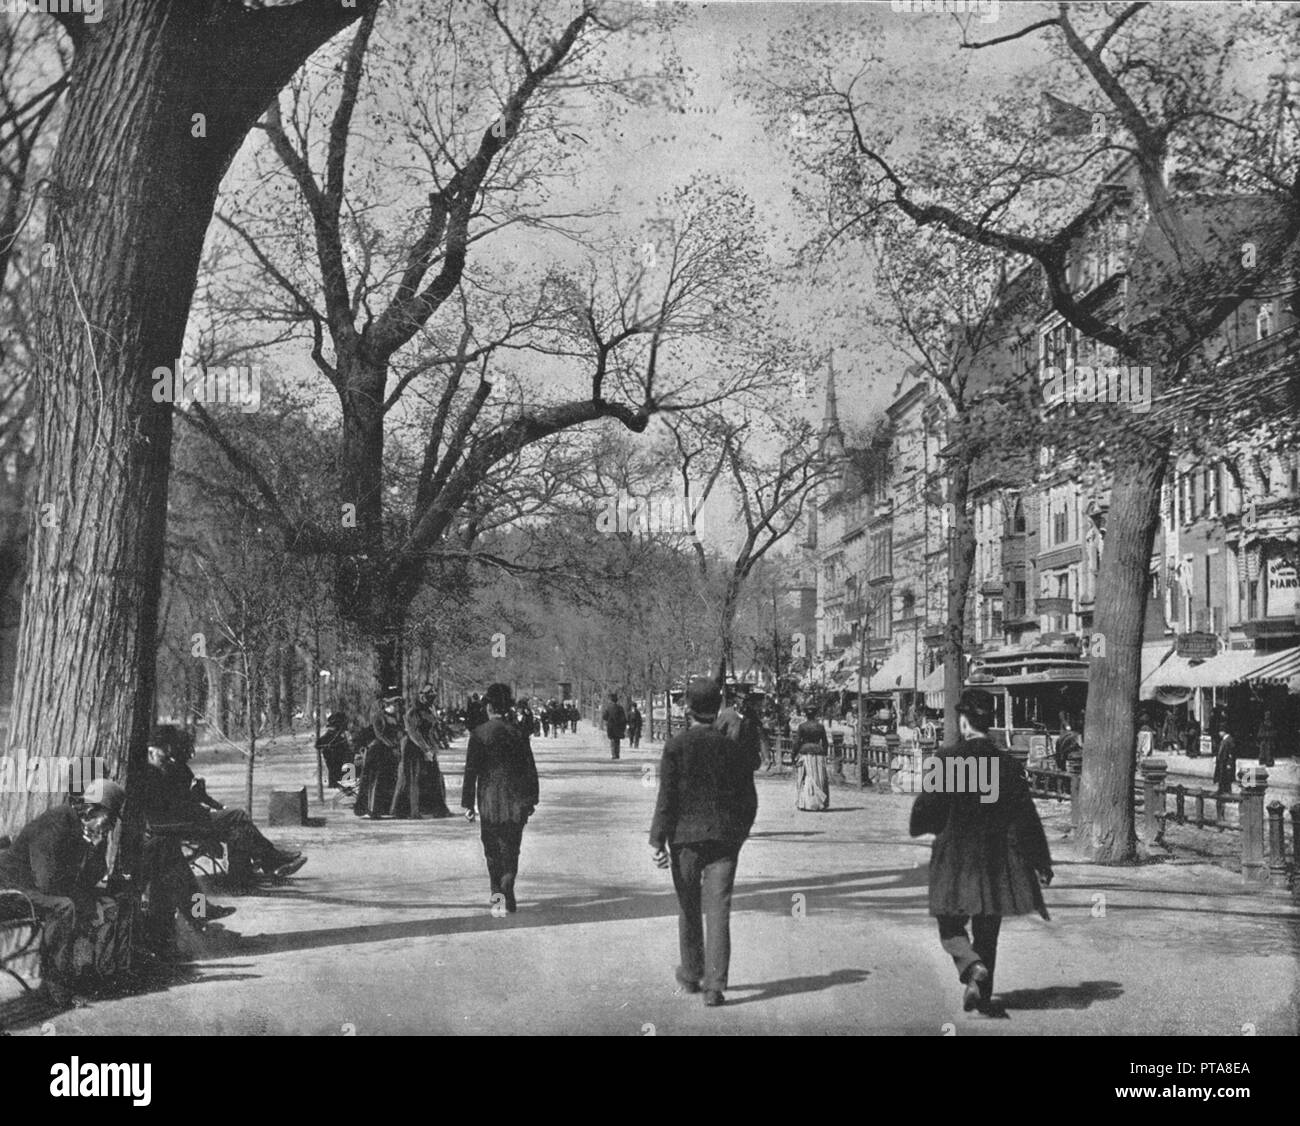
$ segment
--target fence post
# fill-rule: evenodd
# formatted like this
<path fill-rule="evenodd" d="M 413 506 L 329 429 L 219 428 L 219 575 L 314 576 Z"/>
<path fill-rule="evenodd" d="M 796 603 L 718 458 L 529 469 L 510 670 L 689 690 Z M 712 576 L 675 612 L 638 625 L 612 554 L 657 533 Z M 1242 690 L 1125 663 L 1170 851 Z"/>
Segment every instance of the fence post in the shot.
<path fill-rule="evenodd" d="M 857 726 L 855 733 L 855 737 L 857 749 L 857 783 L 859 789 L 865 789 L 869 783 L 869 774 L 867 761 L 869 741 L 864 741 L 862 724 Z"/>
<path fill-rule="evenodd" d="M 1269 862 L 1270 882 L 1274 887 L 1286 887 L 1288 883 L 1288 868 L 1286 856 L 1285 835 L 1283 818 L 1285 806 L 1280 800 L 1274 799 L 1267 804 L 1270 864 Z"/>
<path fill-rule="evenodd" d="M 1139 763 L 1143 779 L 1144 820 L 1145 838 L 1148 846 L 1163 844 L 1166 784 L 1168 765 L 1166 760 L 1158 758 L 1145 758 Z"/>
<path fill-rule="evenodd" d="M 1291 806 L 1290 812 L 1292 827 L 1292 847 L 1293 865 L 1292 892 L 1294 897 L 1300 897 L 1300 803 Z"/>
<path fill-rule="evenodd" d="M 1269 875 L 1264 852 L 1264 798 L 1268 776 L 1266 768 L 1254 767 L 1242 773 L 1242 796 L 1240 804 L 1240 815 L 1242 838 L 1242 874 L 1244 882 L 1267 882 Z"/>

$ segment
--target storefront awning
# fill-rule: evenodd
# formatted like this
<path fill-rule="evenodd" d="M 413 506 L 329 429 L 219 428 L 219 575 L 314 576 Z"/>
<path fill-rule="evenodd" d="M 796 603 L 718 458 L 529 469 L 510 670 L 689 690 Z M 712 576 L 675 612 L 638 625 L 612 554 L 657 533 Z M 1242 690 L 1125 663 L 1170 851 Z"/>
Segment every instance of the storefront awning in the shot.
<path fill-rule="evenodd" d="M 922 679 L 919 690 L 924 694 L 926 706 L 930 708 L 942 708 L 944 704 L 945 678 L 945 666 L 941 664 Z"/>
<path fill-rule="evenodd" d="M 1300 645 L 1286 650 L 1269 654 L 1266 663 L 1249 674 L 1244 679 L 1257 683 L 1286 685 L 1290 680 L 1300 674 Z"/>
<path fill-rule="evenodd" d="M 1141 667 L 1140 698 L 1144 700 L 1156 698 L 1156 673 L 1174 653 L 1173 647 L 1164 642 L 1156 644 L 1144 645 L 1141 654 Z"/>
<path fill-rule="evenodd" d="M 1185 686 L 1193 688 L 1224 688 L 1248 679 L 1252 674 L 1260 671 L 1275 659 L 1276 654 L 1259 654 L 1253 650 L 1226 650 L 1213 657 L 1202 662 L 1191 670 L 1190 679 L 1184 682 Z"/>
<path fill-rule="evenodd" d="M 914 655 L 910 650 L 897 652 L 890 655 L 879 669 L 870 675 L 870 689 L 871 693 L 880 692 L 911 691 L 915 689 L 915 676 Z M 864 689 L 866 683 L 864 676 Z"/>

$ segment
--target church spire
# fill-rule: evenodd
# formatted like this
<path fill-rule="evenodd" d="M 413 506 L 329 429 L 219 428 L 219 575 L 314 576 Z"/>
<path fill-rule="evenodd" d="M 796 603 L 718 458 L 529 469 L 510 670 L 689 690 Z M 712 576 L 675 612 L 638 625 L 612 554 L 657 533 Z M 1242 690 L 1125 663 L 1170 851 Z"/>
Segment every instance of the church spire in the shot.
<path fill-rule="evenodd" d="M 829 456 L 843 457 L 845 452 L 844 436 L 839 421 L 833 355 L 827 355 L 828 368 L 826 386 L 826 396 L 821 439 L 823 453 Z"/>

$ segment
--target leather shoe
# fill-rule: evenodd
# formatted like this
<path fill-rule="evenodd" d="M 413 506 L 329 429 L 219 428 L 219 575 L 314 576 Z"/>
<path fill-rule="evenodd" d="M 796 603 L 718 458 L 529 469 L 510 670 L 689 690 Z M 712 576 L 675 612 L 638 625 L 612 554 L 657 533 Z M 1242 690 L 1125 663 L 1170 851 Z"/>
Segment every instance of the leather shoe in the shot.
<path fill-rule="evenodd" d="M 989 999 L 990 985 L 990 975 L 986 966 L 981 962 L 976 962 L 971 968 L 967 978 L 963 999 L 963 1011 L 968 1012 L 976 1010 L 983 1010 L 987 1005 Z"/>
<path fill-rule="evenodd" d="M 722 992 L 714 990 L 705 991 L 703 1000 L 706 1007 L 720 1007 L 726 1002 Z"/>

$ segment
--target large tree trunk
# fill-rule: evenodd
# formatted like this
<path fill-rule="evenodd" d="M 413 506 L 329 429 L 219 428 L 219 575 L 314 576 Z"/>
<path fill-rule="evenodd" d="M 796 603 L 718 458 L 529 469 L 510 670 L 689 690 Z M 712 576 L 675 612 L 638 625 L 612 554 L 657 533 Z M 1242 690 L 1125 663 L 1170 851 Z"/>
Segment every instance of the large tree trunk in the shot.
<path fill-rule="evenodd" d="M 172 431 L 171 405 L 153 402 L 153 368 L 174 365 L 181 348 L 204 238 L 222 175 L 245 135 L 270 100 L 314 49 L 373 4 L 365 0 L 355 10 L 319 0 L 257 12 L 223 0 L 154 0 L 119 6 L 99 25 L 64 17 L 77 42 L 63 130 L 49 180 L 47 233 L 58 262 L 39 291 L 36 315 L 38 473 L 15 682 L 11 746 L 35 756 L 99 754 L 120 778 L 124 763 L 142 764 L 154 694 L 154 661 Z M 0 829 L 11 830 L 60 799 L 57 794 L 0 794 Z"/>
<path fill-rule="evenodd" d="M 1098 582 L 1099 594 L 1094 631 L 1104 641 L 1104 657 L 1095 649 L 1091 664 L 1080 801 L 1080 838 L 1089 859 L 1101 863 L 1115 863 L 1133 859 L 1136 853 L 1133 795 L 1136 744 L 1135 715 L 1139 694 L 1142 639 L 1150 560 L 1159 513 L 1160 491 L 1167 460 L 1165 449 L 1147 448 L 1116 464 Z"/>
<path fill-rule="evenodd" d="M 949 495 L 953 524 L 950 534 L 947 616 L 943 648 L 945 677 L 944 684 L 944 740 L 953 745 L 958 739 L 957 707 L 963 687 L 963 672 L 965 649 L 965 615 L 976 544 L 972 522 L 966 510 L 970 477 L 970 463 L 968 457 L 961 457 L 953 462 Z"/>

